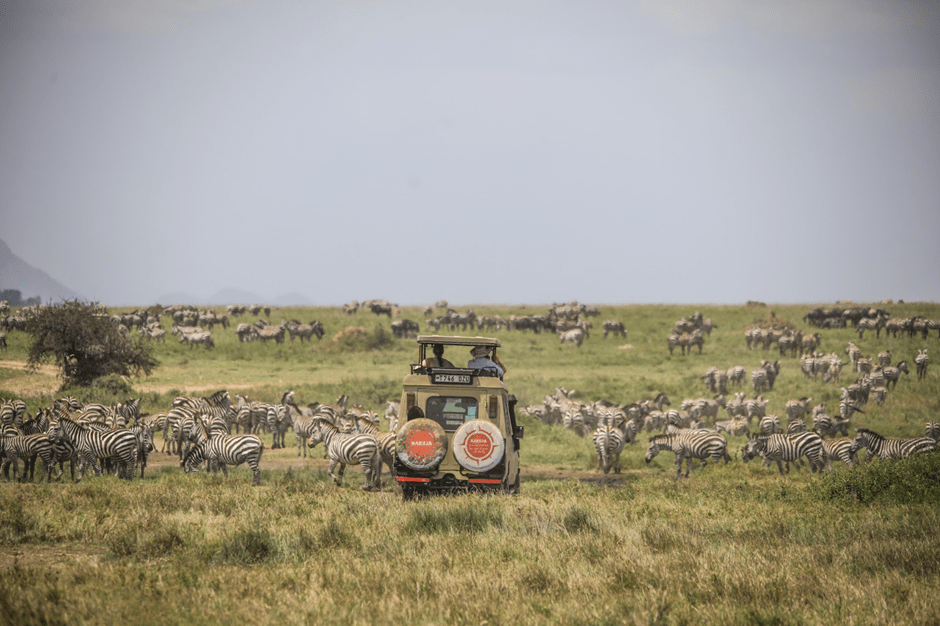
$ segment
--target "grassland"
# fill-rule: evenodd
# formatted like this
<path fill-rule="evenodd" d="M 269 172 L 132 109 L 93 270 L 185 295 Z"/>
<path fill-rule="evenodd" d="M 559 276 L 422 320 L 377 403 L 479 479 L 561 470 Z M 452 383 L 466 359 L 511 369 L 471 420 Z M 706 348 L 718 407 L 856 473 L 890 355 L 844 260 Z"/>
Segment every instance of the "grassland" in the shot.
<path fill-rule="evenodd" d="M 410 623 L 425 624 L 940 624 L 940 453 L 896 463 L 877 462 L 820 476 L 803 471 L 784 475 L 755 463 L 712 464 L 679 481 L 668 453 L 644 465 L 642 442 L 624 452 L 624 474 L 606 477 L 592 469 L 596 459 L 589 439 L 524 418 L 522 492 L 514 497 L 467 495 L 403 503 L 386 476 L 382 493 L 363 493 L 361 474 L 350 468 L 342 489 L 330 482 L 322 457 L 298 459 L 289 434 L 287 450 L 265 451 L 261 487 L 252 487 L 248 468 L 236 468 L 229 477 L 183 474 L 166 455 L 156 455 L 144 479 L 88 478 L 79 483 L 0 483 L 0 623 L 19 624 L 227 624 L 231 623 L 328 624 Z M 623 320 L 629 336 L 604 339 L 598 327 L 580 349 L 563 345 L 552 335 L 499 331 L 508 384 L 522 405 L 537 404 L 558 386 L 576 390 L 577 398 L 627 403 L 665 392 L 676 406 L 682 398 L 708 396 L 701 378 L 708 366 L 755 368 L 763 357 L 783 362 L 767 411 L 783 415 L 786 400 L 807 395 L 836 409 L 840 387 L 803 378 L 796 358 L 746 348 L 743 331 L 754 321 L 773 317 L 803 329 L 807 306 L 602 306 L 599 318 Z M 401 378 L 417 354 L 414 341 L 387 338 L 389 320 L 363 312 L 348 317 L 336 307 L 273 310 L 270 321 L 321 319 L 328 333 L 320 343 L 239 344 L 233 330 L 215 329 L 216 348 L 210 352 L 169 341 L 154 351 L 161 364 L 151 377 L 67 393 L 103 403 L 141 395 L 143 412 L 161 412 L 179 394 L 207 395 L 219 388 L 274 402 L 289 388 L 300 402 L 333 401 L 341 393 L 375 411 L 399 393 Z M 940 372 L 935 364 L 923 382 L 914 376 L 913 357 L 922 346 L 940 355 L 936 330 L 928 339 L 857 334 L 849 328 L 823 331 L 822 351 L 840 353 L 853 339 L 867 357 L 889 348 L 895 362 L 906 359 L 911 367 L 882 407 L 870 402 L 852 422 L 891 436 L 919 436 L 940 411 Z M 0 396 L 26 399 L 31 412 L 62 394 L 53 373 L 23 371 L 28 337 L 13 330 L 0 357 Z M 696 311 L 718 323 L 700 354 L 669 356 L 665 338 L 675 321 Z M 887 306 L 894 317 L 940 317 L 940 304 L 907 303 Z M 542 314 L 548 306 L 474 306 L 477 314 Z M 332 340 L 346 325 L 366 327 L 369 340 L 357 344 Z M 404 309 L 403 317 L 422 320 L 419 309 Z M 744 439 L 731 438 L 729 449 L 739 449 Z M 847 366 L 841 384 L 855 380 Z"/>

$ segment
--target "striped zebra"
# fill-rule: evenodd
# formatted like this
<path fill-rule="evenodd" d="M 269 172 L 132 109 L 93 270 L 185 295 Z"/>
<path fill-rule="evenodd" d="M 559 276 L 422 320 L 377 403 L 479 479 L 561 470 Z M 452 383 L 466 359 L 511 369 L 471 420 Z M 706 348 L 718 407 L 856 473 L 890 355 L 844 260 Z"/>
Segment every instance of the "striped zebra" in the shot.
<path fill-rule="evenodd" d="M 929 364 L 929 357 L 927 353 L 927 349 L 925 348 L 919 350 L 918 354 L 914 359 L 916 367 L 917 377 L 919 381 L 926 377 L 927 368 Z"/>
<path fill-rule="evenodd" d="M 291 428 L 292 417 L 287 405 L 279 404 L 272 404 L 268 406 L 267 415 L 267 426 L 272 435 L 272 449 L 285 448 L 285 438 L 287 430 Z"/>
<path fill-rule="evenodd" d="M 302 456 L 306 459 L 308 442 L 315 429 L 317 419 L 323 419 L 315 415 L 304 415 L 297 409 L 291 420 L 291 425 L 294 432 L 298 449 L 297 456 Z"/>
<path fill-rule="evenodd" d="M 880 317 L 877 318 L 863 318 L 859 320 L 856 326 L 856 331 L 858 334 L 860 339 L 863 339 L 865 331 L 876 331 L 876 338 L 880 338 L 880 330 L 885 327 L 885 320 Z"/>
<path fill-rule="evenodd" d="M 237 435 L 218 435 L 209 437 L 193 446 L 187 453 L 181 463 L 186 473 L 195 473 L 199 471 L 199 464 L 205 459 L 214 475 L 221 468 L 224 478 L 228 477 L 228 465 L 237 466 L 243 463 L 247 463 L 253 472 L 253 484 L 260 485 L 261 479 L 260 462 L 264 449 L 264 444 L 258 436 L 251 434 L 241 434 Z"/>
<path fill-rule="evenodd" d="M 870 461 L 876 455 L 882 459 L 900 459 L 914 454 L 930 452 L 937 449 L 937 441 L 930 437 L 906 438 L 887 438 L 869 429 L 858 428 L 854 439 L 852 449 L 853 453 L 862 447 L 867 448 L 866 460 Z"/>
<path fill-rule="evenodd" d="M 828 440 L 823 439 L 823 443 L 826 454 L 826 468 L 831 469 L 832 460 L 836 459 L 841 461 L 851 468 L 857 460 L 854 455 L 856 451 L 852 449 L 854 440 L 850 438 L 844 437 L 843 438 Z"/>
<path fill-rule="evenodd" d="M 926 436 L 931 438 L 936 441 L 940 442 L 940 423 L 936 422 L 928 422 L 926 425 Z"/>
<path fill-rule="evenodd" d="M 47 434 L 50 440 L 54 443 L 60 439 L 68 442 L 75 446 L 77 455 L 84 463 L 80 462 L 76 483 L 83 477 L 85 463 L 90 464 L 99 477 L 102 473 L 97 459 L 115 459 L 120 477 L 132 481 L 137 458 L 138 445 L 136 436 L 128 430 L 108 430 L 100 432 L 82 426 L 68 418 L 62 418 L 51 426 Z"/>
<path fill-rule="evenodd" d="M 377 439 L 371 434 L 347 434 L 340 432 L 336 425 L 325 419 L 319 419 L 308 444 L 312 447 L 323 441 L 330 458 L 329 473 L 337 486 L 341 486 L 346 464 L 360 463 L 365 477 L 364 491 L 381 490 L 381 478 L 382 460 Z M 339 466 L 337 473 L 333 472 Z"/>
<path fill-rule="evenodd" d="M 626 336 L 626 331 L 623 323 L 615 320 L 607 320 L 602 323 L 603 331 L 603 337 L 606 339 L 609 333 L 619 334 L 622 338 Z"/>
<path fill-rule="evenodd" d="M 812 398 L 804 396 L 799 399 L 792 399 L 788 401 L 785 406 L 785 411 L 787 416 L 788 422 L 804 419 L 809 410 L 810 403 Z"/>
<path fill-rule="evenodd" d="M 726 432 L 733 436 L 739 436 L 750 437 L 750 433 L 747 420 L 742 418 L 734 418 L 732 419 L 715 421 L 715 428 L 717 433 Z"/>
<path fill-rule="evenodd" d="M 762 456 L 765 466 L 775 461 L 781 475 L 784 474 L 783 462 L 787 464 L 786 472 L 789 473 L 789 463 L 797 463 L 804 455 L 808 458 L 813 472 L 820 471 L 825 467 L 824 457 L 825 451 L 822 438 L 814 432 L 806 432 L 789 435 L 780 434 L 764 435 L 755 435 L 750 438 L 743 456 L 745 462 L 756 456 Z"/>
<path fill-rule="evenodd" d="M 885 380 L 885 387 L 888 389 L 896 388 L 897 383 L 900 378 L 901 373 L 909 374 L 909 370 L 906 361 L 900 361 L 897 366 L 891 367 L 886 367 L 881 369 Z"/>
<path fill-rule="evenodd" d="M 32 468 L 33 468 L 37 457 L 42 460 L 44 472 L 47 478 L 47 482 L 51 482 L 54 463 L 54 454 L 52 442 L 45 433 L 36 434 L 7 436 L 5 432 L 2 441 L 2 474 L 8 475 L 10 465 L 15 463 L 17 459 L 22 459 L 24 463 L 23 473 L 19 480 L 23 482 L 33 478 Z M 17 467 L 14 465 L 14 478 L 16 478 Z M 61 477 L 60 473 L 57 479 Z"/>
<path fill-rule="evenodd" d="M 140 467 L 140 477 L 143 478 L 149 454 L 154 449 L 153 444 L 153 432 L 148 424 L 140 422 L 132 425 L 127 429 L 134 434 L 138 444 L 137 451 L 137 462 Z"/>
<path fill-rule="evenodd" d="M 381 459 L 387 466 L 392 477 L 396 476 L 394 468 L 394 460 L 396 452 L 396 431 L 388 431 L 384 432 L 380 431 L 375 423 L 370 420 L 362 418 L 357 418 L 356 427 L 357 432 L 364 434 L 370 434 L 374 436 L 378 442 Z"/>
<path fill-rule="evenodd" d="M 762 435 L 779 434 L 783 432 L 783 430 L 778 416 L 774 415 L 766 415 L 761 417 L 758 425 L 760 434 Z"/>
<path fill-rule="evenodd" d="M 677 479 L 680 475 L 683 458 L 687 463 L 685 477 L 688 477 L 692 467 L 693 459 L 700 459 L 704 468 L 707 457 L 717 462 L 724 459 L 726 464 L 731 458 L 727 451 L 727 441 L 718 433 L 680 433 L 669 435 L 656 435 L 650 438 L 644 461 L 648 464 L 662 450 L 672 451 L 675 455 L 677 470 Z"/>
<path fill-rule="evenodd" d="M 615 455 L 617 459 L 617 466 L 614 473 L 619 473 L 619 458 L 623 445 L 623 440 L 615 438 L 612 433 L 614 427 L 607 425 L 601 425 L 594 432 L 592 436 L 593 443 L 598 457 L 597 469 L 603 471 L 605 475 L 610 472 L 613 462 Z"/>

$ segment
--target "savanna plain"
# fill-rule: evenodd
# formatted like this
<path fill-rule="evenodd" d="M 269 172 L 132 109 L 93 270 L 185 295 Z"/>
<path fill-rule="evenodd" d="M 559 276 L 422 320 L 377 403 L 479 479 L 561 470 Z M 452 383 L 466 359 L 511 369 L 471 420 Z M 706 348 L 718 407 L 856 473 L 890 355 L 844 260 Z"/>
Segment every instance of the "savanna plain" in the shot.
<path fill-rule="evenodd" d="M 0 623 L 9 624 L 586 624 L 940 624 L 940 452 L 896 461 L 874 460 L 817 474 L 804 467 L 782 476 L 775 466 L 741 462 L 746 438 L 727 435 L 732 462 L 695 466 L 689 478 L 677 478 L 672 453 L 644 463 L 648 431 L 624 449 L 621 474 L 599 472 L 591 438 L 520 412 L 522 479 L 519 495 L 465 494 L 405 502 L 386 473 L 381 492 L 364 492 L 362 471 L 349 467 L 342 487 L 332 484 L 321 448 L 300 457 L 291 432 L 283 449 L 273 449 L 266 433 L 261 485 L 254 486 L 247 466 L 230 469 L 229 476 L 183 473 L 175 456 L 163 453 L 160 433 L 143 478 L 126 481 L 110 476 L 43 482 L 0 481 Z M 780 373 L 767 398 L 767 412 L 783 416 L 786 401 L 807 396 L 837 415 L 841 388 L 856 380 L 844 350 L 853 340 L 867 358 L 886 350 L 911 367 L 881 405 L 869 401 L 851 423 L 890 437 L 923 437 L 926 423 L 939 421 L 940 362 L 918 381 L 912 360 L 922 347 L 940 359 L 937 330 L 928 337 L 866 333 L 861 339 L 853 327 L 817 330 L 802 319 L 816 304 L 759 306 L 675 305 L 602 306 L 582 347 L 560 343 L 557 334 L 500 330 L 441 333 L 497 336 L 508 385 L 523 410 L 563 387 L 583 402 L 605 400 L 624 405 L 666 394 L 677 409 L 684 398 L 712 397 L 702 378 L 708 368 L 744 365 L 750 374 L 763 360 L 780 361 Z M 152 348 L 160 364 L 150 376 L 64 390 L 51 364 L 32 372 L 24 368 L 31 337 L 21 331 L 7 331 L 8 348 L 0 353 L 0 397 L 24 399 L 30 414 L 65 395 L 108 404 L 141 397 L 141 413 L 165 412 L 177 395 L 208 396 L 219 389 L 273 403 L 293 389 L 297 403 L 332 402 L 341 394 L 382 416 L 387 399 L 399 399 L 402 379 L 417 356 L 416 341 L 391 337 L 389 318 L 362 310 L 350 316 L 337 307 L 273 308 L 267 320 L 321 321 L 327 333 L 319 342 L 239 343 L 234 326 L 257 319 L 249 314 L 213 331 L 214 349 L 179 344 L 166 317 L 167 341 Z M 799 357 L 746 347 L 745 331 L 755 323 L 779 323 L 821 335 L 820 352 L 835 352 L 846 364 L 838 383 L 810 379 L 801 374 Z M 667 336 L 676 321 L 697 311 L 717 324 L 698 354 L 668 353 Z M 931 302 L 880 305 L 897 318 L 920 316 L 940 320 L 940 305 Z M 473 306 L 477 315 L 545 314 L 550 306 Z M 628 335 L 604 338 L 600 325 L 606 319 L 622 321 Z M 425 324 L 421 307 L 404 307 L 399 316 Z M 754 396 L 749 376 L 744 387 L 730 389 Z"/>

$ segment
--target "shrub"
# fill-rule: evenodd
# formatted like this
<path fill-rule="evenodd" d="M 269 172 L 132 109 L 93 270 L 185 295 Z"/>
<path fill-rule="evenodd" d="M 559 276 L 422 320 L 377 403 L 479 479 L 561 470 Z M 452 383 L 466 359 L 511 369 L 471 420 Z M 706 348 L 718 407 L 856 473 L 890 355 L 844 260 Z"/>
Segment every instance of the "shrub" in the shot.
<path fill-rule="evenodd" d="M 935 452 L 910 457 L 896 461 L 879 460 L 856 467 L 849 471 L 829 474 L 813 487 L 815 495 L 823 501 L 847 499 L 869 504 L 877 502 L 883 504 L 914 504 L 931 503 L 940 504 L 940 454 Z"/>
<path fill-rule="evenodd" d="M 34 368 L 51 356 L 59 367 L 65 385 L 89 386 L 95 379 L 112 374 L 123 376 L 149 374 L 158 363 L 152 355 L 152 348 L 137 338 L 133 340 L 119 332 L 118 327 L 101 306 L 73 301 L 39 308 L 27 321 L 26 330 L 33 338 L 28 354 L 28 364 Z"/>

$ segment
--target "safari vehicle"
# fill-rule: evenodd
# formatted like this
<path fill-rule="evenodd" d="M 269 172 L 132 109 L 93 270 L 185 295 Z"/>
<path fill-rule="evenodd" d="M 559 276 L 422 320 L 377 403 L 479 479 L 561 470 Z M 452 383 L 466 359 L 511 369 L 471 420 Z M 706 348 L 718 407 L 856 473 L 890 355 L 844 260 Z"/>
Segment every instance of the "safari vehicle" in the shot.
<path fill-rule="evenodd" d="M 491 491 L 518 492 L 520 483 L 520 440 L 523 436 L 523 427 L 516 425 L 514 408 L 517 399 L 508 392 L 506 385 L 493 371 L 463 367 L 426 367 L 422 365 L 436 343 L 445 346 L 445 357 L 460 362 L 469 360 L 471 348 L 484 345 L 494 351 L 502 345 L 497 338 L 426 335 L 416 337 L 419 348 L 418 361 L 404 378 L 401 402 L 403 422 L 397 432 L 394 464 L 397 482 L 405 499 L 434 493 L 472 491 Z M 408 418 L 415 406 L 420 409 L 424 417 Z"/>

